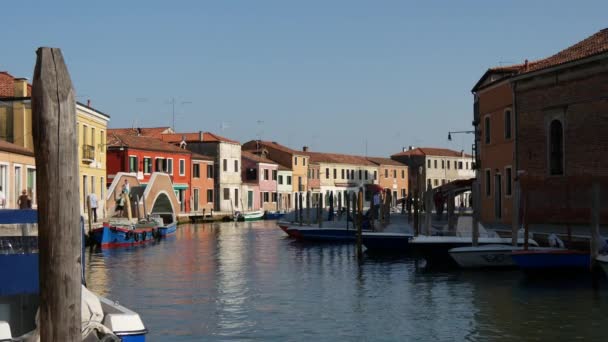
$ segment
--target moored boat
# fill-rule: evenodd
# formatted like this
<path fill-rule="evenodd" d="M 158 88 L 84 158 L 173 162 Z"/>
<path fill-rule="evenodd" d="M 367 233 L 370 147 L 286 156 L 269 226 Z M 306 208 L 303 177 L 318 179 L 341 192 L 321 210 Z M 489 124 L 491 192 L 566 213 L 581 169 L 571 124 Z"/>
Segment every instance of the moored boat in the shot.
<path fill-rule="evenodd" d="M 177 228 L 177 223 L 171 214 L 164 215 L 168 222 L 169 223 L 165 223 L 165 219 L 159 214 L 153 214 L 147 219 L 143 219 L 138 222 L 135 226 L 136 229 L 143 228 L 152 228 L 157 230 L 159 236 L 162 237 L 175 233 Z"/>
<path fill-rule="evenodd" d="M 440 262 L 448 264 L 456 264 L 455 260 L 451 258 L 449 251 L 454 248 L 471 246 L 472 237 L 458 236 L 421 236 L 423 235 L 412 238 L 409 242 L 414 252 L 423 257 L 429 262 L 435 263 Z M 511 245 L 513 239 L 509 238 L 502 238 L 497 236 L 495 237 L 478 237 L 478 245 Z M 523 244 L 523 239 L 518 239 L 518 245 Z M 529 240 L 530 245 L 536 245 L 536 242 Z"/>
<path fill-rule="evenodd" d="M 590 264 L 591 260 L 589 251 L 562 249 L 528 249 L 530 250 L 513 251 L 512 257 L 516 265 L 525 271 L 546 271 L 550 272 L 569 271 L 581 271 L 590 270 Z"/>
<path fill-rule="evenodd" d="M 459 247 L 450 249 L 449 254 L 460 267 L 465 268 L 494 268 L 517 267 L 511 256 L 513 251 L 523 250 L 524 247 L 501 244 L 492 244 L 488 245 Z"/>
<path fill-rule="evenodd" d="M 285 214 L 284 212 L 276 211 L 267 211 L 266 213 L 265 211 L 264 218 L 266 220 L 278 220 L 282 218 Z"/>
<path fill-rule="evenodd" d="M 601 255 L 596 257 L 596 261 L 597 261 L 604 271 L 607 276 L 608 274 L 608 255 Z"/>
<path fill-rule="evenodd" d="M 256 210 L 258 211 L 242 212 L 238 212 L 234 218 L 238 221 L 255 221 L 260 220 L 264 217 L 264 212 L 260 210 Z"/>
<path fill-rule="evenodd" d="M 159 230 L 155 227 L 144 227 L 136 228 L 133 226 L 115 226 L 105 222 L 102 227 L 94 229 L 92 232 L 93 239 L 95 243 L 103 248 L 112 248 L 125 247 L 145 244 L 153 241 L 160 236 Z"/>
<path fill-rule="evenodd" d="M 409 242 L 413 237 L 413 235 L 409 233 L 389 232 L 362 232 L 362 243 L 370 253 L 406 253 L 410 251 L 409 246 Z"/>

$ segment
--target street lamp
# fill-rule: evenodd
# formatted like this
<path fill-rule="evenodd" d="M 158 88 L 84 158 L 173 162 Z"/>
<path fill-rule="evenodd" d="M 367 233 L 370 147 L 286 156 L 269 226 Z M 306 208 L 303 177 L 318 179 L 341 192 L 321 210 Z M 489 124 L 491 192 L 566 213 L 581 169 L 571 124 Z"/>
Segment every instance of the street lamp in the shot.
<path fill-rule="evenodd" d="M 451 134 L 473 134 L 475 133 L 474 129 L 473 131 L 452 131 L 448 132 L 448 140 L 451 141 L 452 141 L 452 137 Z"/>

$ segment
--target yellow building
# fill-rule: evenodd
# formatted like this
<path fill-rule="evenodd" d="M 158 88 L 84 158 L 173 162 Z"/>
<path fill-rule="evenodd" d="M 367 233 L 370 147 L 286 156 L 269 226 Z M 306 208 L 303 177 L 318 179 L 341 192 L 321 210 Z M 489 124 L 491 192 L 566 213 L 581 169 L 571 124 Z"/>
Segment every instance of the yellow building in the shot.
<path fill-rule="evenodd" d="M 0 140 L 0 209 L 14 209 L 19 208 L 18 200 L 23 190 L 26 190 L 32 201 L 32 208 L 36 207 L 35 185 L 36 179 L 36 173 L 34 155 L 33 151 L 5 141 Z"/>
<path fill-rule="evenodd" d="M 106 193 L 106 143 L 107 125 L 109 120 L 109 116 L 89 106 L 77 103 L 76 107 L 77 117 L 78 146 L 79 160 L 79 176 L 81 207 L 82 212 L 86 218 L 87 209 L 86 205 L 89 194 L 95 193 L 98 200 L 98 207 L 97 212 L 98 218 L 104 218 L 106 213 L 104 200 Z"/>
<path fill-rule="evenodd" d="M 99 218 L 105 217 L 106 210 L 104 200 L 106 189 L 106 139 L 107 125 L 110 117 L 88 105 L 77 103 L 76 107 L 79 157 L 79 184 L 81 213 L 87 218 L 87 198 L 89 194 L 95 193 L 98 199 L 98 208 L 97 213 Z M 0 139 L 28 150 L 33 150 L 31 99 L 31 88 L 26 79 L 13 77 L 5 72 L 0 72 Z M 6 175 L 8 184 L 17 184 L 18 179 L 14 179 L 13 172 Z M 25 176 L 24 180 L 31 179 L 31 172 L 35 175 L 35 171 L 30 171 Z M 31 180 L 26 183 L 22 183 L 29 191 Z M 25 166 L 23 172 L 28 172 Z M 35 170 L 32 162 L 31 169 Z"/>

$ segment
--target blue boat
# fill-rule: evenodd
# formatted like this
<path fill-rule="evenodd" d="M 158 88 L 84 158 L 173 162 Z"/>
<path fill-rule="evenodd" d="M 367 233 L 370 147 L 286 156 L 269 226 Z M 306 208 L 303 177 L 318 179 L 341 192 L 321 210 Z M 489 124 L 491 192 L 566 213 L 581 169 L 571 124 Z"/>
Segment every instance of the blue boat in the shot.
<path fill-rule="evenodd" d="M 413 235 L 408 233 L 386 232 L 364 232 L 362 235 L 362 243 L 370 253 L 406 253 L 410 251 L 409 242 Z"/>
<path fill-rule="evenodd" d="M 145 227 L 135 228 L 135 226 L 121 226 L 111 225 L 107 222 L 101 227 L 92 230 L 92 237 L 95 243 L 96 244 L 103 248 L 113 248 L 126 247 L 146 244 L 154 241 L 160 237 L 160 231 L 153 227 Z"/>
<path fill-rule="evenodd" d="M 275 211 L 271 212 L 272 211 L 266 211 L 265 214 L 264 219 L 269 220 L 278 220 L 282 218 L 285 214 L 284 212 Z"/>
<path fill-rule="evenodd" d="M 35 318 L 39 300 L 39 277 L 38 236 L 27 234 L 29 230 L 28 225 L 37 224 L 37 210 L 0 210 L 0 225 L 16 224 L 20 225 L 19 231 L 24 232 L 19 236 L 0 236 L 0 271 L 4 276 L 4 281 L 0 282 L 0 297 L 6 310 L 0 310 L 0 341 L 22 340 L 16 336 L 21 336 L 35 329 Z M 90 313 L 94 314 L 98 321 L 90 321 L 83 325 L 83 331 L 94 332 L 90 329 L 101 329 L 112 333 L 122 341 L 131 342 L 144 342 L 148 331 L 138 314 L 105 298 L 97 296 L 83 287 L 83 299 L 88 303 L 98 302 L 99 311 Z M 81 217 L 81 227 L 84 237 L 84 223 Z M 84 244 L 83 246 L 83 261 L 84 259 Z M 89 309 L 94 305 L 87 305 Z"/>
<path fill-rule="evenodd" d="M 515 251 L 512 254 L 513 262 L 524 271 L 577 271 L 589 271 L 591 263 L 590 253 L 587 251 L 546 248 L 548 249 L 536 248 L 527 250 Z"/>

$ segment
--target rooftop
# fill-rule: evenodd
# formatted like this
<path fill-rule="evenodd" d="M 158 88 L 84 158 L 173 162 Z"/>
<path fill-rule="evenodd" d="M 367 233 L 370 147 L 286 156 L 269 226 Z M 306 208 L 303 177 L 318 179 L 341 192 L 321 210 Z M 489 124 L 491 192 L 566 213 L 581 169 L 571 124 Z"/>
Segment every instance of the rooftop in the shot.
<path fill-rule="evenodd" d="M 19 145 L 14 144 L 3 140 L 0 140 L 0 151 L 18 154 L 28 156 L 34 157 L 34 153 L 33 150 L 27 149 Z"/>
<path fill-rule="evenodd" d="M 264 163 L 269 164 L 278 165 L 277 163 L 269 159 L 264 157 L 257 154 L 252 153 L 248 151 L 241 151 L 241 157 L 244 158 L 260 163 Z"/>
<path fill-rule="evenodd" d="M 215 158 L 208 156 L 196 153 L 192 153 L 192 157 L 191 155 L 192 160 L 197 160 L 214 161 L 215 159 Z"/>
<path fill-rule="evenodd" d="M 125 147 L 142 150 L 149 150 L 154 151 L 174 153 L 191 154 L 191 152 L 169 143 L 165 142 L 153 137 L 124 134 L 118 134 L 113 132 L 109 132 L 107 140 L 108 142 L 108 148 L 112 148 Z"/>
<path fill-rule="evenodd" d="M 386 165 L 397 166 L 406 167 L 408 166 L 404 164 L 389 158 L 379 157 L 367 157 L 368 160 L 378 165 Z"/>
<path fill-rule="evenodd" d="M 0 97 L 15 97 L 14 90 L 14 84 L 15 80 L 19 80 L 21 78 L 16 78 L 6 71 L 0 71 Z M 29 82 L 27 85 L 27 96 L 31 96 L 31 90 L 32 86 Z"/>
<path fill-rule="evenodd" d="M 432 156 L 455 157 L 460 157 L 462 156 L 461 152 L 443 148 L 421 147 L 409 150 L 394 154 L 390 157 L 405 156 Z M 464 153 L 464 157 L 472 158 L 472 155 Z"/>
<path fill-rule="evenodd" d="M 273 141 L 252 140 L 242 145 L 244 146 L 242 148 L 250 151 L 253 150 L 257 150 L 263 147 L 276 149 L 277 150 L 288 153 L 292 155 L 296 154 L 297 155 L 306 155 L 306 153 L 294 150 L 278 143 Z"/>
<path fill-rule="evenodd" d="M 152 137 L 159 139 L 162 134 L 173 133 L 173 130 L 169 126 L 165 127 L 156 127 L 138 128 L 132 127 L 134 128 L 116 128 L 108 129 L 108 134 L 114 133 L 121 135 L 141 136 Z"/>

